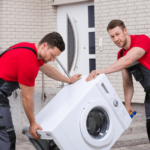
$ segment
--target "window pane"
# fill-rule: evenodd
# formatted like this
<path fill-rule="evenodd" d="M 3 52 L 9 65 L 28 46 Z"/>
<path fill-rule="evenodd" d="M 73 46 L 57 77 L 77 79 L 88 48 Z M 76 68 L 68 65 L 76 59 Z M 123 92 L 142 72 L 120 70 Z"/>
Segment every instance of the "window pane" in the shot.
<path fill-rule="evenodd" d="M 74 58 L 75 45 L 74 36 L 73 30 L 69 19 L 68 20 L 68 72 L 70 72 L 73 62 Z"/>
<path fill-rule="evenodd" d="M 89 32 L 89 54 L 95 54 L 95 32 Z"/>
<path fill-rule="evenodd" d="M 90 72 L 89 73 L 93 70 L 97 70 L 96 69 L 95 59 L 89 59 L 89 68 Z"/>
<path fill-rule="evenodd" d="M 94 6 L 88 6 L 88 24 L 89 28 L 94 27 L 95 27 L 95 23 L 94 14 Z"/>

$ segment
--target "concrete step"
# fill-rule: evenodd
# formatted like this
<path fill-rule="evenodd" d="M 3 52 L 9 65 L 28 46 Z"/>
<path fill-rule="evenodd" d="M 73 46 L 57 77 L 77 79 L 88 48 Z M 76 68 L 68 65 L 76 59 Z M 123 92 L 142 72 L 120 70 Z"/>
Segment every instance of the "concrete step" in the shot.
<path fill-rule="evenodd" d="M 110 150 L 150 150 L 150 144 L 143 144 L 135 146 L 130 146 L 117 148 L 113 148 Z"/>
<path fill-rule="evenodd" d="M 114 145 L 113 148 L 125 147 L 129 146 L 133 146 L 142 144 L 146 144 L 149 143 L 147 133 L 139 133 L 141 134 L 136 134 L 122 135 Z"/>
<path fill-rule="evenodd" d="M 133 124 L 135 122 L 145 122 L 146 121 L 146 117 L 145 114 L 141 114 L 137 113 L 133 118 L 132 120 Z"/>
<path fill-rule="evenodd" d="M 125 131 L 122 135 L 136 134 L 141 133 L 146 133 L 147 132 L 146 129 L 146 121 L 143 121 L 139 122 L 132 122 L 128 129 L 126 130 Z"/>
<path fill-rule="evenodd" d="M 17 139 L 16 144 L 16 150 L 35 150 L 35 149 L 32 144 L 28 141 L 26 142 L 23 140 L 21 140 Z M 110 150 L 150 150 L 150 144 L 141 144 L 143 145 L 129 146 L 125 147 L 113 148 Z"/>

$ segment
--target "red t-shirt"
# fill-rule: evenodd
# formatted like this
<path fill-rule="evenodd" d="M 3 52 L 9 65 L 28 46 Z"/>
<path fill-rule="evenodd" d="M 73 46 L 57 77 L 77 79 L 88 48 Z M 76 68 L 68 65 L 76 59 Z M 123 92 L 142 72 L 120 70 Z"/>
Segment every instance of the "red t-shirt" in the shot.
<path fill-rule="evenodd" d="M 138 47 L 141 48 L 147 52 L 139 59 L 137 61 L 140 63 L 149 70 L 150 70 L 150 38 L 148 36 L 144 35 L 130 35 L 131 39 L 131 43 L 130 46 L 128 50 L 126 50 L 123 48 L 118 52 L 118 56 L 117 59 L 121 58 L 120 57 L 120 53 L 122 49 L 123 51 L 123 56 L 125 56 L 128 51 L 134 47 Z"/>
<path fill-rule="evenodd" d="M 1 57 L 0 58 L 0 78 L 8 82 L 16 81 L 20 83 L 21 84 L 28 86 L 34 86 L 35 84 L 35 79 L 38 73 L 39 69 L 39 67 L 43 65 L 44 64 L 42 60 L 41 59 L 37 59 L 37 57 L 32 51 L 27 49 L 20 48 L 18 49 L 14 49 L 7 52 Z M 23 43 L 19 43 L 11 47 L 11 48 L 24 46 L 25 47 L 29 47 L 35 50 L 36 54 L 37 52 L 37 50 L 34 43 L 21 42 Z"/>

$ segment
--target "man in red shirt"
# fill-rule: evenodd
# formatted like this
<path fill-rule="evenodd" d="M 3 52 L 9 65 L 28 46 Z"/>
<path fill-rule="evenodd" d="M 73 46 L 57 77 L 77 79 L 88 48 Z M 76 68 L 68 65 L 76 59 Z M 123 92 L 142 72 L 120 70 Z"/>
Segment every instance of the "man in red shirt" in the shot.
<path fill-rule="evenodd" d="M 0 150 L 15 150 L 15 144 L 16 138 L 13 126 L 11 115 L 9 108 L 9 101 L 7 97 L 11 95 L 13 91 L 19 87 L 22 91 L 22 98 L 24 109 L 29 121 L 30 125 L 29 133 L 36 139 L 40 139 L 36 132 L 38 129 L 42 130 L 42 128 L 36 123 L 34 113 L 34 106 L 33 97 L 35 81 L 37 75 L 39 70 L 49 77 L 58 81 L 69 83 L 73 83 L 80 79 L 81 74 L 77 74 L 69 78 L 66 77 L 60 73 L 53 67 L 47 64 L 50 61 L 54 61 L 56 57 L 60 55 L 65 49 L 65 45 L 61 35 L 56 32 L 48 34 L 38 43 L 29 43 L 25 42 L 17 44 L 9 48 L 9 50 L 5 52 L 0 55 L 0 69 L 1 67 L 0 76 Z"/>
<path fill-rule="evenodd" d="M 147 131 L 149 139 L 150 141 L 150 40 L 148 36 L 144 35 L 129 35 L 125 26 L 124 22 L 120 20 L 112 20 L 108 25 L 107 30 L 111 38 L 116 45 L 122 49 L 118 52 L 118 59 L 115 63 L 104 69 L 100 70 L 93 70 L 89 75 L 85 81 L 89 81 L 96 78 L 97 75 L 103 73 L 108 74 L 119 71 L 122 71 L 123 83 L 124 92 L 125 100 L 125 106 L 127 110 L 129 113 L 134 111 L 132 107 L 131 106 L 131 102 L 134 91 L 132 78 L 132 74 L 136 80 L 137 81 L 139 81 L 143 88 L 146 93 L 145 100 L 145 108 L 147 121 L 146 125 L 147 127 Z"/>

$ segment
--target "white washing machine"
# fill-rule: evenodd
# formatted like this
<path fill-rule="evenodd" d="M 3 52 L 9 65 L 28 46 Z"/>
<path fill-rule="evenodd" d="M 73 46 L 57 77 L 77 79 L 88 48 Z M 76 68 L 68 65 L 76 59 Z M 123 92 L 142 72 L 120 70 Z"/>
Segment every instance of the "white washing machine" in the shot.
<path fill-rule="evenodd" d="M 23 129 L 23 133 L 28 137 L 37 150 L 99 150 L 110 150 L 110 149 L 120 136 L 129 126 L 132 120 L 114 89 L 105 75 L 101 74 L 94 80 L 87 82 L 85 80 L 87 76 L 82 76 L 82 79 L 73 84 L 65 86 L 40 112 L 36 117 L 37 122 L 43 129 L 42 131 L 38 131 L 38 134 L 42 137 L 38 141 L 32 138 L 28 131 L 29 131 L 28 126 Z"/>

